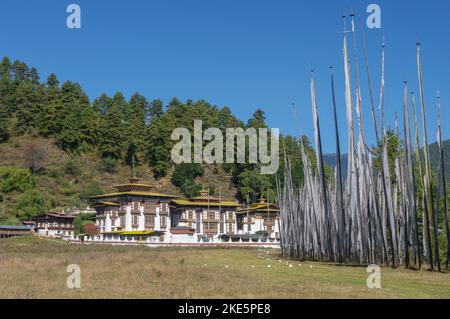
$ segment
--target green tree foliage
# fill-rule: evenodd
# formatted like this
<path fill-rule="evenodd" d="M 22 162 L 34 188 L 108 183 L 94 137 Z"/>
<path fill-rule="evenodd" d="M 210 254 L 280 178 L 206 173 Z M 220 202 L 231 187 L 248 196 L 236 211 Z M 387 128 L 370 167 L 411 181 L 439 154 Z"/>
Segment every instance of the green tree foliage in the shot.
<path fill-rule="evenodd" d="M 83 141 L 80 150 L 83 151 L 92 149 L 96 147 L 96 144 L 99 138 L 99 132 L 101 121 L 99 114 L 97 114 L 91 106 L 87 106 L 83 111 L 81 115 L 81 120 L 80 127 L 83 139 Z"/>
<path fill-rule="evenodd" d="M 9 136 L 8 129 L 7 131 L 8 120 L 11 114 L 10 105 L 11 105 L 10 100 L 12 97 L 11 69 L 12 67 L 9 58 L 5 57 L 0 64 L 0 142 L 3 142 L 7 140 Z"/>
<path fill-rule="evenodd" d="M 154 118 L 151 122 L 149 129 L 147 131 L 147 150 L 146 154 L 148 159 L 149 164 L 152 166 L 155 177 L 158 178 L 162 177 L 166 175 L 171 165 L 170 151 L 172 143 L 170 140 L 171 131 L 168 126 L 162 118 Z"/>
<path fill-rule="evenodd" d="M 141 150 L 144 145 L 144 134 L 147 127 L 146 123 L 147 115 L 149 107 L 148 103 L 145 97 L 138 93 L 136 93 L 131 96 L 129 104 L 130 111 L 130 115 L 129 124 L 127 128 L 127 145 L 135 145 L 138 150 Z"/>
<path fill-rule="evenodd" d="M 149 164 L 156 178 L 164 177 L 172 170 L 171 150 L 175 142 L 170 139 L 174 129 L 180 127 L 187 128 L 193 136 L 193 120 L 202 120 L 204 130 L 211 127 L 218 127 L 225 136 L 227 128 L 267 128 L 265 112 L 258 108 L 246 123 L 235 117 L 227 106 L 220 108 L 203 100 L 182 102 L 175 97 L 165 106 L 161 100 L 155 99 L 149 103 L 143 95 L 135 92 L 127 101 L 122 93 L 118 92 L 111 97 L 103 94 L 91 103 L 79 84 L 68 81 L 60 85 L 56 74 L 50 74 L 45 82 L 40 82 L 38 71 L 20 61 L 11 62 L 6 56 L 0 63 L 0 142 L 7 140 L 11 136 L 36 132 L 45 137 L 55 138 L 60 147 L 70 153 L 95 151 L 102 157 L 101 166 L 103 170 L 114 173 L 120 161 L 135 167 L 145 162 Z M 281 169 L 277 175 L 255 177 L 260 170 L 261 164 L 232 164 L 217 165 L 214 169 L 215 174 L 219 174 L 221 169 L 231 175 L 232 183 L 237 190 L 237 197 L 242 200 L 256 200 L 263 193 L 270 192 L 275 193 L 276 177 L 283 179 L 283 173 Z M 299 141 L 291 136 L 280 137 L 280 151 L 285 150 L 294 170 L 294 184 L 300 184 L 303 180 L 302 163 L 299 150 Z M 192 175 L 187 174 L 181 182 L 177 177 L 173 180 L 185 195 L 195 195 L 199 187 L 192 182 L 186 185 L 185 178 L 192 179 Z M 305 150 L 311 158 L 311 164 L 315 165 L 314 153 L 308 140 L 304 138 Z M 78 169 L 71 163 L 65 163 L 66 175 L 78 176 L 71 168 Z M 175 168 L 175 175 L 183 171 L 183 166 Z M 282 155 L 280 167 L 284 166 L 284 160 Z M 260 186 L 255 188 L 255 182 Z"/>
<path fill-rule="evenodd" d="M 61 86 L 60 98 L 60 102 L 62 105 L 62 110 L 65 114 L 61 118 L 62 122 L 60 126 L 61 128 L 60 132 L 56 134 L 57 139 L 62 149 L 73 151 L 79 151 L 81 147 L 87 139 L 82 128 L 85 124 L 86 119 L 83 115 L 85 111 L 89 106 L 89 100 L 87 96 L 80 87 L 79 84 L 71 82 L 66 82 Z"/>
<path fill-rule="evenodd" d="M 4 57 L 1 62 L 0 65 L 0 75 L 2 80 L 5 80 L 10 81 L 11 79 L 11 69 L 12 67 L 10 59 L 8 57 Z"/>
<path fill-rule="evenodd" d="M 5 141 L 8 140 L 9 136 L 9 134 L 7 128 L 7 121 L 9 116 L 4 105 L 0 102 L 0 143 Z M 1 92 L 1 88 L 0 90 Z"/>
<path fill-rule="evenodd" d="M 38 128 L 38 117 L 43 106 L 45 96 L 44 89 L 41 85 L 37 85 L 29 81 L 22 81 L 17 87 L 13 104 L 16 106 L 16 113 L 17 121 L 15 129 L 18 134 L 26 134 Z"/>
<path fill-rule="evenodd" d="M 188 197 L 193 197 L 197 195 L 201 188 L 202 187 L 194 182 L 195 178 L 203 176 L 204 172 L 203 168 L 200 164 L 192 163 L 183 163 L 176 166 L 171 178 L 172 184 L 178 187 L 183 194 Z"/>
<path fill-rule="evenodd" d="M 91 224 L 95 224 L 95 213 L 79 213 L 75 218 L 73 223 L 74 225 L 74 232 L 76 236 L 81 234 L 84 233 L 84 226 L 87 225 Z"/>
<path fill-rule="evenodd" d="M 13 167 L 0 167 L 0 191 L 6 193 L 14 191 L 23 192 L 34 187 L 35 183 L 35 179 L 31 173 L 28 169 Z"/>
<path fill-rule="evenodd" d="M 13 79 L 17 82 L 21 82 L 28 81 L 29 79 L 29 68 L 27 64 L 21 61 L 15 60 L 12 66 L 12 73 Z"/>
<path fill-rule="evenodd" d="M 126 130 L 130 115 L 128 108 L 128 104 L 121 92 L 117 92 L 113 98 L 106 100 L 108 104 L 103 106 L 103 110 L 104 112 L 102 122 L 100 127 L 99 150 L 102 157 L 109 157 L 117 159 L 121 159 L 124 152 L 126 137 Z"/>
<path fill-rule="evenodd" d="M 20 220 L 29 220 L 33 217 L 44 213 L 48 211 L 52 206 L 52 201 L 50 197 L 44 192 L 40 190 L 35 189 L 31 189 L 26 191 L 20 195 L 17 202 L 16 209 L 17 215 Z"/>
<path fill-rule="evenodd" d="M 268 200 L 274 200 L 274 195 L 273 186 L 270 179 L 270 175 L 261 175 L 259 169 L 252 170 L 245 170 L 239 174 L 239 181 L 238 188 L 239 192 L 238 196 L 246 203 L 251 203 L 257 201 L 261 197 L 267 197 L 267 194 L 272 195 Z"/>
<path fill-rule="evenodd" d="M 450 140 L 445 140 L 447 141 L 443 141 L 444 159 L 444 172 L 445 170 L 446 181 L 448 185 L 449 188 L 450 186 Z M 429 148 L 430 156 L 430 162 L 433 163 L 439 163 L 440 159 L 439 155 L 439 151 L 438 144 L 436 143 L 432 143 Z"/>
<path fill-rule="evenodd" d="M 86 199 L 92 196 L 94 196 L 102 194 L 104 192 L 102 188 L 99 184 L 98 182 L 92 181 L 87 186 L 82 189 L 79 195 L 81 199 Z"/>
<path fill-rule="evenodd" d="M 140 164 L 140 158 L 139 154 L 145 153 L 145 138 L 147 131 L 147 126 L 146 122 L 148 117 L 149 106 L 146 98 L 138 93 L 134 93 L 130 99 L 129 106 L 130 110 L 129 123 L 126 128 L 126 138 L 125 145 L 126 153 L 125 160 L 127 164 L 134 166 Z"/>
<path fill-rule="evenodd" d="M 275 184 L 271 182 L 269 175 L 260 175 L 260 165 L 247 163 L 241 164 L 235 164 L 232 171 L 232 181 L 237 189 L 236 197 L 240 200 L 249 204 L 255 201 L 261 196 L 263 192 L 271 189 L 275 189 Z M 261 109 L 257 109 L 254 113 L 252 118 L 249 119 L 247 124 L 244 128 L 246 129 L 253 128 L 257 130 L 260 128 L 266 128 L 267 126 L 265 122 L 265 114 Z M 248 139 L 246 142 L 247 149 L 249 149 Z"/>
<path fill-rule="evenodd" d="M 78 161 L 74 159 L 68 159 L 64 164 L 64 172 L 68 175 L 70 175 L 76 177 L 81 175 L 82 171 L 82 167 L 79 161 Z"/>
<path fill-rule="evenodd" d="M 152 119 L 159 117 L 163 114 L 163 103 L 161 100 L 157 99 L 151 102 L 149 108 L 149 117 Z"/>
<path fill-rule="evenodd" d="M 30 70 L 29 76 L 31 83 L 36 84 L 40 84 L 40 78 L 36 68 L 34 67 L 33 66 Z"/>
<path fill-rule="evenodd" d="M 44 137 L 48 137 L 57 134 L 61 132 L 63 120 L 65 115 L 62 107 L 62 103 L 60 103 L 60 95 L 59 82 L 55 74 L 51 74 L 47 79 L 46 88 L 47 88 L 47 92 L 42 112 L 39 115 L 39 128 L 40 132 Z"/>
<path fill-rule="evenodd" d="M 387 143 L 387 150 L 389 166 L 389 172 L 391 179 L 392 183 L 396 183 L 395 164 L 395 160 L 398 156 L 400 151 L 401 151 L 400 146 L 401 141 L 399 136 L 391 129 L 389 129 L 378 146 L 372 148 L 372 152 L 376 155 L 374 159 L 374 166 L 378 172 L 380 171 L 382 166 L 382 156 L 384 148 L 384 144 Z"/>
<path fill-rule="evenodd" d="M 103 159 L 102 157 L 101 167 L 103 170 L 109 173 L 113 173 L 116 172 L 117 168 L 117 159 L 110 157 L 104 157 Z"/>
<path fill-rule="evenodd" d="M 280 140 L 280 166 L 281 168 L 285 167 L 285 161 L 284 154 L 286 154 L 286 158 L 289 162 L 291 164 L 293 184 L 297 187 L 303 184 L 303 163 L 301 157 L 301 148 L 299 140 L 292 136 L 288 135 Z M 309 158 L 315 158 L 315 154 L 310 144 L 309 140 L 305 135 L 302 138 L 305 149 L 308 154 Z M 284 170 L 280 169 L 279 174 L 281 185 L 284 181 Z M 311 163 L 315 165 L 316 161 L 312 159 Z"/>
<path fill-rule="evenodd" d="M 263 110 L 259 109 L 258 109 L 253 113 L 253 117 L 249 119 L 248 123 L 248 127 L 252 127 L 257 129 L 259 128 L 263 128 L 267 127 L 266 123 L 265 122 L 266 116 L 265 118 L 265 113 Z"/>

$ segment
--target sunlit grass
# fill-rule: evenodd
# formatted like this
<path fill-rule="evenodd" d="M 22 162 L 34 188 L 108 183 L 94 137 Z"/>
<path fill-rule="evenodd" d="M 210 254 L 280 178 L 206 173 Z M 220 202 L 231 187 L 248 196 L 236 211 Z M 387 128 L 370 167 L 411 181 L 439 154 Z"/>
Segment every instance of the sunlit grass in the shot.
<path fill-rule="evenodd" d="M 368 289 L 366 285 L 367 274 L 365 267 L 338 266 L 331 264 L 281 260 L 278 250 L 193 248 L 157 248 L 122 246 L 92 246 L 70 245 L 57 241 L 29 238 L 0 240 L 0 297 L 5 298 L 450 298 L 450 274 L 441 274 L 424 271 L 409 271 L 402 269 L 382 269 L 382 289 Z M 81 289 L 67 289 L 66 284 L 67 276 L 66 267 L 70 264 L 78 264 L 81 268 Z"/>

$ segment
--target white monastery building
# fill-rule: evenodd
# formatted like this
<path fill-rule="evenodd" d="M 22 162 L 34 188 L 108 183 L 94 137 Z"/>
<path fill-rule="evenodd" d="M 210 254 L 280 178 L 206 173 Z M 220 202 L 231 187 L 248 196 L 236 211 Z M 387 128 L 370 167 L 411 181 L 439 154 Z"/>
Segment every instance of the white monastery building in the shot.
<path fill-rule="evenodd" d="M 133 178 L 128 183 L 115 186 L 116 192 L 94 196 L 90 198 L 92 205 L 96 212 L 96 225 L 99 231 L 98 235 L 89 236 L 87 240 L 103 241 L 117 243 L 132 241 L 175 243 L 190 243 L 228 241 L 242 242 L 242 236 L 251 241 L 254 236 L 263 236 L 273 239 L 278 238 L 279 231 L 277 222 L 279 213 L 274 204 L 266 203 L 262 198 L 258 204 L 253 204 L 246 208 L 234 200 L 228 200 L 217 197 L 211 196 L 207 190 L 201 190 L 199 196 L 188 199 L 182 199 L 176 196 L 152 192 L 152 185 L 140 183 L 139 179 Z"/>

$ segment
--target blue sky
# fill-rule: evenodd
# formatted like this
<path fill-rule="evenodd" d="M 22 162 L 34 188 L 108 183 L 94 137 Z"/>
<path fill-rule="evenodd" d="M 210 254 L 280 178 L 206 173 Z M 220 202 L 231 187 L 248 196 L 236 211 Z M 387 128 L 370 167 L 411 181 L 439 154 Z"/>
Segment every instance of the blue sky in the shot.
<path fill-rule="evenodd" d="M 149 99 L 160 98 L 166 103 L 175 96 L 181 99 L 204 99 L 219 106 L 229 106 L 238 117 L 246 121 L 257 107 L 264 109 L 270 126 L 280 128 L 282 133 L 296 134 L 298 125 L 303 133 L 312 137 L 311 112 L 309 89 L 310 68 L 315 68 L 320 118 L 325 152 L 335 152 L 329 77 L 329 66 L 334 64 L 341 131 L 346 131 L 343 78 L 342 35 L 342 14 L 349 14 L 351 6 L 363 21 L 367 19 L 366 6 L 371 3 L 380 4 L 382 11 L 382 29 L 365 29 L 376 102 L 379 98 L 381 39 L 386 37 L 386 115 L 388 123 L 393 125 L 395 113 L 402 114 L 403 81 L 408 80 L 411 89 L 417 90 L 416 37 L 420 37 L 422 44 L 424 77 L 430 141 L 435 141 L 437 123 L 436 92 L 441 91 L 444 123 L 444 138 L 450 138 L 450 44 L 448 40 L 450 3 L 446 0 L 423 1 L 401 0 L 390 1 L 298 0 L 281 1 L 269 0 L 132 0 L 126 1 L 44 0 L 38 1 L 0 0 L 0 55 L 22 60 L 39 69 L 42 80 L 55 71 L 60 81 L 69 80 L 79 82 L 92 100 L 104 92 L 111 95 L 120 90 L 128 97 L 137 90 Z M 66 6 L 71 3 L 79 4 L 82 11 L 82 28 L 77 30 L 66 28 Z M 363 115 L 369 142 L 374 142 L 374 137 L 365 74 L 363 72 Z M 300 117 L 298 124 L 294 119 L 291 105 L 294 101 L 298 105 Z M 347 139 L 342 138 L 344 148 Z"/>

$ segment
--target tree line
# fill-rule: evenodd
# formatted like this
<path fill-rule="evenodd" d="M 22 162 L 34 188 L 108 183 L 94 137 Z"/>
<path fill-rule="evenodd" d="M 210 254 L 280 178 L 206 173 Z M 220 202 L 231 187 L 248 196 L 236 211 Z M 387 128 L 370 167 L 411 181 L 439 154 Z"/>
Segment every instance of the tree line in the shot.
<path fill-rule="evenodd" d="M 264 111 L 258 108 L 246 123 L 233 115 L 229 107 L 219 107 L 204 100 L 188 100 L 183 102 L 174 97 L 166 106 L 160 99 L 149 100 L 140 93 L 135 93 L 127 100 L 122 92 L 118 92 L 111 96 L 104 94 L 91 101 L 79 83 L 68 81 L 61 84 L 55 74 L 50 74 L 45 81 L 41 81 L 38 70 L 21 61 L 11 61 L 8 57 L 4 57 L 0 64 L 0 142 L 5 142 L 13 136 L 36 134 L 46 138 L 54 138 L 58 146 L 69 154 L 79 154 L 85 152 L 96 152 L 102 160 L 105 170 L 114 171 L 113 167 L 119 162 L 135 167 L 147 163 L 151 168 L 156 179 L 168 175 L 174 169 L 172 181 L 186 196 L 195 196 L 201 185 L 196 185 L 193 179 L 203 175 L 203 169 L 196 164 L 184 164 L 173 167 L 170 151 L 174 143 L 170 138 L 173 130 L 178 127 L 186 127 L 192 131 L 194 118 L 203 120 L 203 128 L 216 127 L 222 130 L 225 135 L 225 128 L 256 128 L 267 127 Z M 236 197 L 243 202 L 252 202 L 263 196 L 273 200 L 276 192 L 275 176 L 268 176 L 259 174 L 259 164 L 216 164 L 215 170 L 221 170 L 230 175 L 232 184 L 237 190 Z M 288 136 L 281 136 L 281 144 L 284 151 L 293 158 L 300 158 L 300 149 L 299 138 Z M 295 174 L 295 181 L 299 186 L 303 177 L 302 161 L 294 160 L 291 164 Z M 316 156 L 307 137 L 302 137 L 305 146 L 311 157 Z M 280 172 L 279 178 L 283 179 L 284 172 Z M 281 158 L 281 166 L 285 161 Z"/>

